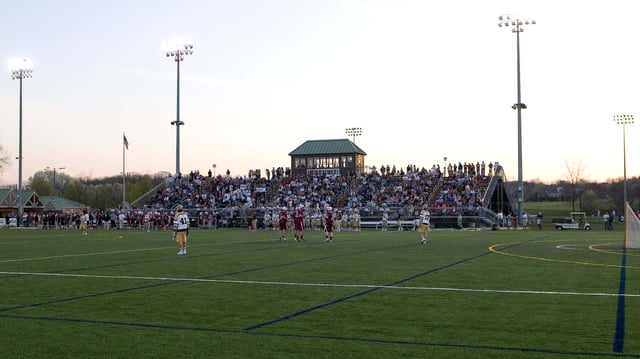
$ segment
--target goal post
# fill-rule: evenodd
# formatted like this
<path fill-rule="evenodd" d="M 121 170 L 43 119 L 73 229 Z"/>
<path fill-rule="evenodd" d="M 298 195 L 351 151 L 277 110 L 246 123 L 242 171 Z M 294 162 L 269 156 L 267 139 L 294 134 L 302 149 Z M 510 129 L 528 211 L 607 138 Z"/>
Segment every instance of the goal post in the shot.
<path fill-rule="evenodd" d="M 640 220 L 628 203 L 626 203 L 625 206 L 625 248 L 629 248 L 640 249 Z"/>

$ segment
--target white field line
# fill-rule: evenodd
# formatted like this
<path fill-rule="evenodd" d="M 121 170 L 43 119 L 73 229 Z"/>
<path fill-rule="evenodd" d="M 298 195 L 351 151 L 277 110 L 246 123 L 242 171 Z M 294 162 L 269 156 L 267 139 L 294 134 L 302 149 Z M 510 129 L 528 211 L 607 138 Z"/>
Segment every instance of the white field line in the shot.
<path fill-rule="evenodd" d="M 485 289 L 463 288 L 435 287 L 418 287 L 364 284 L 344 284 L 322 283 L 281 282 L 271 281 L 233 280 L 167 277 L 131 276 L 103 275 L 79 274 L 51 273 L 29 272 L 14 272 L 0 271 L 0 275 L 11 275 L 32 276 L 55 277 L 84 278 L 107 279 L 140 280 L 211 283 L 261 285 L 284 286 L 319 287 L 342 288 L 383 289 L 410 290 L 437 291 L 462 292 L 496 293 L 515 294 L 552 295 L 569 296 L 613 297 L 625 296 L 626 297 L 640 297 L 640 294 L 599 293 L 583 292 L 549 291 L 518 290 Z"/>
<path fill-rule="evenodd" d="M 164 246 L 166 247 L 145 248 L 113 251 L 99 252 L 88 253 L 72 254 L 67 254 L 54 256 L 38 257 L 11 259 L 0 260 L 0 263 L 21 262 L 42 260 L 51 259 L 63 258 L 76 257 L 93 256 L 114 254 L 123 253 L 141 252 L 146 251 L 166 250 L 170 249 L 177 248 L 176 246 Z M 229 244 L 233 244 L 235 242 L 224 242 L 220 243 L 204 244 L 191 245 L 191 247 L 213 246 Z"/>
<path fill-rule="evenodd" d="M 69 254 L 53 256 L 39 257 L 12 259 L 0 260 L 0 263 L 18 262 L 29 261 L 43 260 L 50 259 L 64 258 L 73 257 L 94 256 L 112 254 L 125 253 L 145 251 L 160 250 L 166 250 L 170 247 L 159 247 L 155 248 L 151 248 L 128 250 L 112 251 L 104 252 L 100 252 L 77 254 Z"/>

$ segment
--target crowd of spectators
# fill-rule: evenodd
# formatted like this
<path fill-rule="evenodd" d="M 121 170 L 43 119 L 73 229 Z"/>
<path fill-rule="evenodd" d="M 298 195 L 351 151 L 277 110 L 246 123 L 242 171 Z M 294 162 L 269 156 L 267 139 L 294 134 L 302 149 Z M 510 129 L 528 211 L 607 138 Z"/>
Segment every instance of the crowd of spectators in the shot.
<path fill-rule="evenodd" d="M 89 213 L 91 225 L 100 228 L 122 228 L 124 222 L 128 228 L 166 228 L 170 226 L 172 210 L 179 203 L 189 211 L 201 227 L 216 228 L 226 225 L 228 220 L 239 217 L 246 218 L 254 216 L 256 211 L 261 212 L 283 207 L 294 208 L 301 206 L 318 212 L 329 206 L 346 211 L 359 211 L 362 216 L 376 216 L 385 211 L 393 210 L 397 217 L 413 218 L 425 204 L 430 207 L 433 215 L 455 215 L 460 211 L 476 210 L 480 205 L 495 164 L 473 163 L 448 164 L 444 172 L 438 164 L 428 168 L 411 165 L 401 168 L 387 165 L 358 176 L 346 176 L 291 175 L 290 169 L 281 167 L 264 170 L 265 177 L 259 170 L 251 170 L 247 176 L 233 176 L 228 172 L 215 176 L 210 171 L 204 175 L 195 170 L 185 176 L 167 177 L 163 188 L 154 194 L 142 207 L 129 210 L 112 209 L 103 211 L 95 210 Z M 80 213 L 48 213 L 39 215 L 31 214 L 24 224 L 41 225 L 45 228 L 78 228 Z"/>
<path fill-rule="evenodd" d="M 412 165 L 398 169 L 394 166 L 382 166 L 362 175 L 349 177 L 339 176 L 298 175 L 292 176 L 288 168 L 267 169 L 263 177 L 258 169 L 250 171 L 248 176 L 233 177 L 228 174 L 213 176 L 210 171 L 206 176 L 195 170 L 183 177 L 167 177 L 165 188 L 154 195 L 141 210 L 147 211 L 158 211 L 171 208 L 180 202 L 186 209 L 194 211 L 214 211 L 223 212 L 225 217 L 248 216 L 257 209 L 303 206 L 307 208 L 324 208 L 329 205 L 347 209 L 358 209 L 368 214 L 391 208 L 403 208 L 404 216 L 411 215 L 425 204 L 436 209 L 439 214 L 451 214 L 462 209 L 474 209 L 481 205 L 481 200 L 497 163 L 489 163 L 486 167 L 484 162 L 449 164 L 446 171 L 442 171 L 439 165 L 434 165 L 429 169 Z"/>

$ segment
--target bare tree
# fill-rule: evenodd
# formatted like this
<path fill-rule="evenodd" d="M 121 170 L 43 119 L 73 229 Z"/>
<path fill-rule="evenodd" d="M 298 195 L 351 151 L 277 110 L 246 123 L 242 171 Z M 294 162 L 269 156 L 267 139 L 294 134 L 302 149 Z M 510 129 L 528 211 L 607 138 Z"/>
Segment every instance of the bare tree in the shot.
<path fill-rule="evenodd" d="M 586 165 L 583 161 L 579 160 L 577 162 L 571 163 L 565 159 L 565 166 L 567 171 L 566 176 L 568 188 L 567 193 L 571 202 L 572 207 L 572 211 L 576 211 L 575 206 L 576 201 L 581 198 L 581 184 L 583 184 L 588 176 L 585 173 Z M 580 208 L 582 207 L 580 202 Z"/>
<path fill-rule="evenodd" d="M 0 174 L 4 173 L 4 169 L 8 166 L 9 162 L 9 156 L 3 146 L 3 145 L 0 144 Z"/>

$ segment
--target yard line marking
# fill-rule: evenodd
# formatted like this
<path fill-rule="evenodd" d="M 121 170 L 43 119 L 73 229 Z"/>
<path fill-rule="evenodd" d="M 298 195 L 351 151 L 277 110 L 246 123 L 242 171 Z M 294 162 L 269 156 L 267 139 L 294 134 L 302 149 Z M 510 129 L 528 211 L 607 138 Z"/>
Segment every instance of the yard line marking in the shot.
<path fill-rule="evenodd" d="M 562 245 L 557 245 L 556 248 L 559 249 L 577 250 L 586 250 L 585 248 L 575 247 L 578 245 L 574 244 L 566 244 Z"/>
<path fill-rule="evenodd" d="M 97 275 L 87 274 L 76 274 L 54 273 L 32 272 L 12 272 L 0 271 L 0 274 L 5 275 L 41 276 L 58 277 L 86 278 L 109 279 L 142 280 L 160 281 L 195 282 L 233 284 L 267 285 L 288 286 L 318 287 L 341 288 L 391 289 L 404 290 L 440 291 L 463 292 L 494 293 L 517 294 L 552 295 L 577 296 L 608 297 L 640 297 L 640 294 L 599 293 L 587 292 L 551 291 L 519 290 L 488 289 L 466 288 L 438 287 L 419 287 L 388 285 L 362 284 L 309 283 L 297 282 L 264 281 L 244 280 L 204 279 L 196 278 L 162 277 L 140 276 Z"/>
<path fill-rule="evenodd" d="M 102 252 L 98 252 L 78 254 L 67 254 L 54 256 L 38 257 L 26 258 L 12 259 L 0 260 L 0 263 L 19 262 L 26 261 L 30 261 L 50 259 L 64 258 L 73 257 L 92 256 L 112 254 L 125 253 L 145 251 L 160 250 L 166 250 L 169 248 L 174 248 L 173 247 L 162 247 L 150 248 L 134 249 L 114 251 Z"/>
<path fill-rule="evenodd" d="M 158 247 L 148 248 L 132 249 L 115 251 L 99 252 L 88 253 L 72 254 L 66 254 L 54 256 L 38 257 L 25 258 L 11 259 L 0 260 L 0 263 L 20 262 L 62 258 L 92 256 L 115 254 L 124 253 L 140 252 L 145 251 L 166 250 L 175 248 L 175 246 L 171 246 L 169 247 Z M 223 242 L 219 243 L 197 244 L 192 245 L 189 247 L 199 247 L 216 245 L 234 244 L 234 242 Z M 261 240 L 256 242 L 268 241 L 266 240 Z"/>

